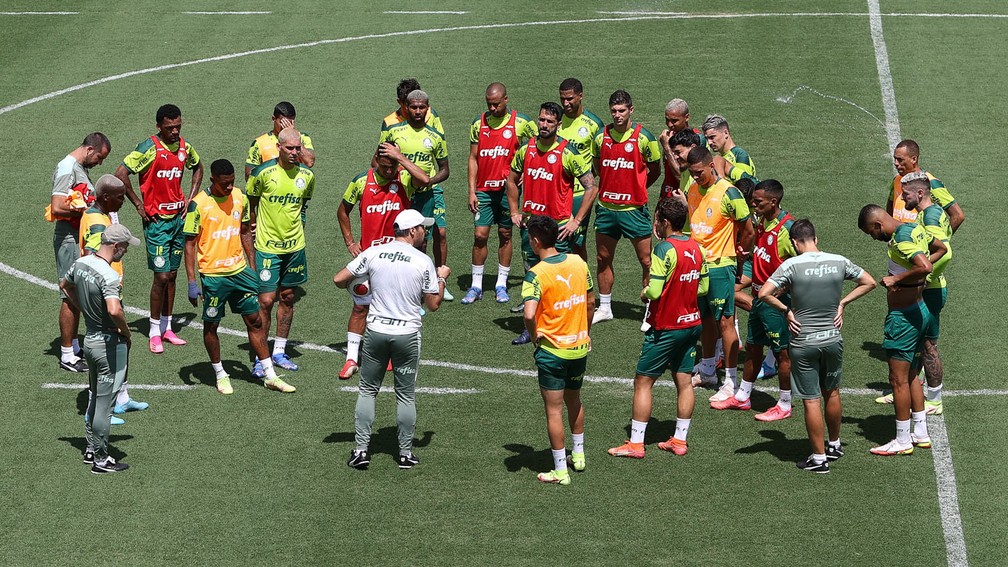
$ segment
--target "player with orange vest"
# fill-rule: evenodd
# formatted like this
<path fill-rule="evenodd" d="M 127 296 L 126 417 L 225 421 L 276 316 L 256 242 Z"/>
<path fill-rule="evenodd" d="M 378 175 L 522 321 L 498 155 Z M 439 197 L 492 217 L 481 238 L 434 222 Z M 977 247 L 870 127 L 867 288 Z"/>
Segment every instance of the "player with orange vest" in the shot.
<path fill-rule="evenodd" d="M 940 205 L 949 217 L 952 232 L 954 233 L 964 220 L 965 216 L 961 207 L 943 183 L 929 172 L 923 170 L 918 163 L 920 151 L 920 147 L 914 140 L 906 139 L 898 143 L 894 150 L 893 161 L 897 173 L 892 182 L 887 196 L 886 211 L 899 222 L 916 222 L 918 212 L 908 207 L 902 197 L 901 178 L 909 173 L 922 172 L 926 174 L 930 182 L 931 195 L 934 203 Z"/>

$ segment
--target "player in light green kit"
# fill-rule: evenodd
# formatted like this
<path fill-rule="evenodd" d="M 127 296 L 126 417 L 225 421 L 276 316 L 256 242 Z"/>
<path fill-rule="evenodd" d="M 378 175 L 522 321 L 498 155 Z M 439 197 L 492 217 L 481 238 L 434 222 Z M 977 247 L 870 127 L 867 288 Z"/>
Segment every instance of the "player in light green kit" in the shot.
<path fill-rule="evenodd" d="M 593 164 L 596 157 L 593 153 L 593 139 L 604 127 L 603 121 L 596 115 L 583 107 L 583 85 L 577 78 L 567 78 L 562 81 L 559 87 L 560 102 L 564 112 L 557 133 L 558 137 L 568 140 L 588 164 Z M 590 218 L 590 211 L 588 216 L 584 218 L 571 241 L 572 250 L 587 261 L 587 251 L 585 245 Z M 574 184 L 572 214 L 580 210 L 586 188 L 576 178 Z"/>
<path fill-rule="evenodd" d="M 727 120 L 722 116 L 715 113 L 706 117 L 702 125 L 703 132 L 707 139 L 712 152 L 718 154 L 726 160 L 727 169 L 722 173 L 733 183 L 745 177 L 756 179 L 755 165 L 747 151 L 735 144 L 730 132 Z"/>

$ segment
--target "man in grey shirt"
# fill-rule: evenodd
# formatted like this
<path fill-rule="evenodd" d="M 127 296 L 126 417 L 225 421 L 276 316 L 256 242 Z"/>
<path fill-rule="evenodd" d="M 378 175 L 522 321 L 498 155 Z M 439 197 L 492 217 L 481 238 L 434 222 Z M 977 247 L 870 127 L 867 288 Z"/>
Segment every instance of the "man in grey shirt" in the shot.
<path fill-rule="evenodd" d="M 794 223 L 790 230 L 790 237 L 799 255 L 788 259 L 774 272 L 759 292 L 759 299 L 785 314 L 792 335 L 788 351 L 792 362 L 791 373 L 795 397 L 803 400 L 806 426 L 813 454 L 796 464 L 801 469 L 817 473 L 829 473 L 829 462 L 844 456 L 839 437 L 842 411 L 839 389 L 841 383 L 843 344 L 841 333 L 845 306 L 869 292 L 877 285 L 872 276 L 843 256 L 819 252 L 813 224 L 807 218 Z M 826 426 L 829 433 L 828 448 L 824 439 L 824 427 L 819 398 L 825 397 Z M 841 298 L 845 279 L 856 281 L 858 286 Z M 786 290 L 791 294 L 791 308 L 780 301 L 777 296 Z"/>

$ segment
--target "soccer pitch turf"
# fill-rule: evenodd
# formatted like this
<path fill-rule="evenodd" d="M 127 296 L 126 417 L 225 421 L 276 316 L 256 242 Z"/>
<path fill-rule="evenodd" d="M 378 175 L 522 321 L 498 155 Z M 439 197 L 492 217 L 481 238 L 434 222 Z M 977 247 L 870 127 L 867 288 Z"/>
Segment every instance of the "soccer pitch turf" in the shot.
<path fill-rule="evenodd" d="M 278 8 L 235 1 L 158 4 L 6 1 L 0 13 L 0 174 L 28 205 L 1 222 L 0 371 L 10 389 L 0 408 L 14 423 L 1 442 L 0 564 L 304 564 L 444 565 L 637 564 L 772 565 L 796 561 L 852 565 L 1001 565 L 1008 499 L 999 488 L 1008 480 L 996 457 L 1008 451 L 1001 427 L 1008 388 L 996 357 L 1007 335 L 994 239 L 996 149 L 1006 143 L 1004 7 L 983 2 L 615 2 L 489 4 L 454 0 L 417 4 L 292 2 Z M 890 144 L 909 136 L 922 145 L 921 165 L 944 180 L 968 216 L 955 238 L 941 346 L 948 394 L 944 417 L 929 422 L 939 448 L 899 458 L 872 457 L 867 450 L 893 436 L 892 408 L 871 402 L 887 378 L 880 342 L 886 295 L 879 289 L 846 309 L 844 456 L 826 476 L 804 474 L 792 464 L 809 453 L 800 408 L 791 420 L 762 425 L 743 413 L 712 411 L 699 390 L 687 457 L 674 457 L 655 448 L 675 427 L 675 394 L 667 380 L 657 389 L 645 460 L 612 459 L 604 451 L 626 439 L 632 375 L 640 344 L 639 268 L 626 242 L 616 252 L 615 320 L 595 327 L 585 389 L 588 469 L 566 487 L 540 485 L 533 474 L 551 467 L 544 419 L 529 348 L 509 346 L 521 320 L 488 298 L 469 307 L 450 302 L 425 318 L 419 395 L 416 452 L 423 462 L 412 471 L 397 470 L 394 398 L 380 395 L 371 469 L 360 473 L 344 465 L 353 440 L 353 383 L 337 381 L 351 300 L 329 282 L 348 259 L 335 217 L 346 183 L 367 166 L 399 78 L 417 76 L 445 124 L 453 173 L 447 182 L 450 288 L 460 299 L 469 283 L 472 232 L 465 185 L 468 125 L 484 109 L 483 90 L 492 80 L 506 83 L 512 107 L 531 116 L 568 75 L 585 83 L 585 106 L 608 122 L 607 96 L 619 87 L 634 95 L 635 118 L 657 135 L 666 101 L 677 96 L 689 101 L 693 126 L 715 111 L 728 117 L 735 141 L 752 154 L 760 178 L 778 178 L 786 188 L 784 208 L 815 221 L 823 250 L 844 254 L 880 278 L 885 248 L 856 229 L 857 211 L 868 202 L 883 203 L 892 174 Z M 266 391 L 248 376 L 246 339 L 222 335 L 222 356 L 235 384 L 234 396 L 219 396 L 181 280 L 175 310 L 189 325 L 178 332 L 191 343 L 154 357 L 139 340 L 129 362 L 133 396 L 152 405 L 112 430 L 112 444 L 132 469 L 110 478 L 94 477 L 80 461 L 84 378 L 57 369 L 56 309 L 51 225 L 42 220 L 54 165 L 94 129 L 110 135 L 113 152 L 90 178 L 113 172 L 122 157 L 153 130 L 155 109 L 168 101 L 182 107 L 185 136 L 207 163 L 222 157 L 241 165 L 250 141 L 269 128 L 272 106 L 289 99 L 315 144 L 317 185 L 306 228 L 311 279 L 296 309 L 289 350 L 303 370 L 286 376 L 299 390 L 289 397 Z M 124 298 L 134 330 L 143 336 L 150 277 L 141 249 L 127 254 Z M 137 233 L 140 219 L 126 206 L 121 220 Z M 752 403 L 760 411 L 774 402 L 764 391 Z M 222 325 L 238 330 L 240 318 L 228 314 Z M 509 282 L 514 297 L 520 278 L 517 268 Z M 486 282 L 496 274 L 492 250 Z"/>

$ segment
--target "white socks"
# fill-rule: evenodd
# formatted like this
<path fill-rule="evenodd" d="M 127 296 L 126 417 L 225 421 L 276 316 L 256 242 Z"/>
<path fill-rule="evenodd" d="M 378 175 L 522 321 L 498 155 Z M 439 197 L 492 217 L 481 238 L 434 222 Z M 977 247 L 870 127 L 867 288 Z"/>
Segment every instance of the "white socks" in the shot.
<path fill-rule="evenodd" d="M 481 291 L 483 290 L 483 284 L 484 266 L 482 265 L 477 266 L 476 264 L 471 265 L 472 273 L 472 280 L 471 287 L 477 289 Z"/>
<path fill-rule="evenodd" d="M 274 344 L 272 353 L 274 356 L 280 354 L 284 354 L 287 341 L 287 338 L 276 337 L 274 340 Z"/>
<path fill-rule="evenodd" d="M 273 365 L 272 360 L 269 356 L 266 360 L 258 360 L 264 372 L 265 379 L 271 379 L 278 378 Z"/>
<path fill-rule="evenodd" d="M 599 310 L 611 311 L 611 300 L 612 294 L 601 294 L 600 292 L 599 297 L 600 301 Z"/>
<path fill-rule="evenodd" d="M 347 332 L 347 360 L 352 360 L 357 363 L 359 357 L 359 351 L 362 335 L 355 333 Z"/>
<path fill-rule="evenodd" d="M 634 420 L 631 420 L 631 426 L 630 443 L 643 443 L 646 429 L 647 427 L 647 422 L 642 422 Z"/>
<path fill-rule="evenodd" d="M 792 401 L 791 390 L 780 390 L 780 398 L 777 404 L 782 410 L 790 410 L 792 406 L 791 401 Z"/>
<path fill-rule="evenodd" d="M 925 392 L 926 400 L 934 402 L 941 401 L 941 397 L 943 386 L 941 383 L 937 387 L 933 388 L 929 386 L 925 386 Z"/>
<path fill-rule="evenodd" d="M 925 439 L 929 437 L 927 429 L 926 414 L 925 410 L 918 412 L 911 412 L 911 420 L 913 427 L 913 435 L 920 439 Z"/>
<path fill-rule="evenodd" d="M 567 467 L 566 460 L 566 452 L 565 448 L 562 448 L 558 450 L 551 450 L 552 454 L 554 463 L 554 470 L 559 471 L 565 471 Z"/>
<path fill-rule="evenodd" d="M 73 347 L 64 347 L 60 346 L 60 360 L 65 363 L 72 364 L 76 362 L 79 357 L 76 354 Z"/>
<path fill-rule="evenodd" d="M 124 382 L 121 388 L 118 393 L 116 401 L 116 405 L 122 405 L 128 402 L 130 398 L 127 387 L 127 384 Z"/>
<path fill-rule="evenodd" d="M 673 437 L 680 440 L 685 441 L 690 427 L 691 419 L 677 418 L 676 422 L 675 431 Z"/>
<path fill-rule="evenodd" d="M 911 445 L 910 432 L 910 420 L 896 420 L 896 440 L 898 444 L 906 446 Z"/>
<path fill-rule="evenodd" d="M 215 377 L 218 379 L 227 376 L 226 370 L 225 372 L 222 362 L 215 363 L 211 362 L 211 365 L 215 373 Z"/>
<path fill-rule="evenodd" d="M 160 318 L 151 317 L 149 320 L 149 338 L 153 338 L 161 336 L 160 323 Z"/>
<path fill-rule="evenodd" d="M 584 433 L 580 434 L 572 434 L 573 445 L 572 449 L 572 453 L 584 453 Z"/>
<path fill-rule="evenodd" d="M 498 274 L 497 279 L 495 284 L 495 288 L 503 287 L 507 288 L 507 279 L 509 275 L 510 271 L 510 266 L 505 266 L 498 264 Z"/>
<path fill-rule="evenodd" d="M 700 373 L 706 375 L 711 375 L 716 373 L 715 357 L 709 358 L 702 358 L 700 366 Z"/>
<path fill-rule="evenodd" d="M 735 394 L 735 398 L 740 402 L 745 402 L 750 398 L 754 383 L 743 380 L 739 384 L 739 389 Z"/>
<path fill-rule="evenodd" d="M 725 373 L 724 386 L 732 385 L 731 386 L 733 390 L 736 384 L 737 374 L 737 369 L 733 367 L 730 368 L 726 366 Z"/>

